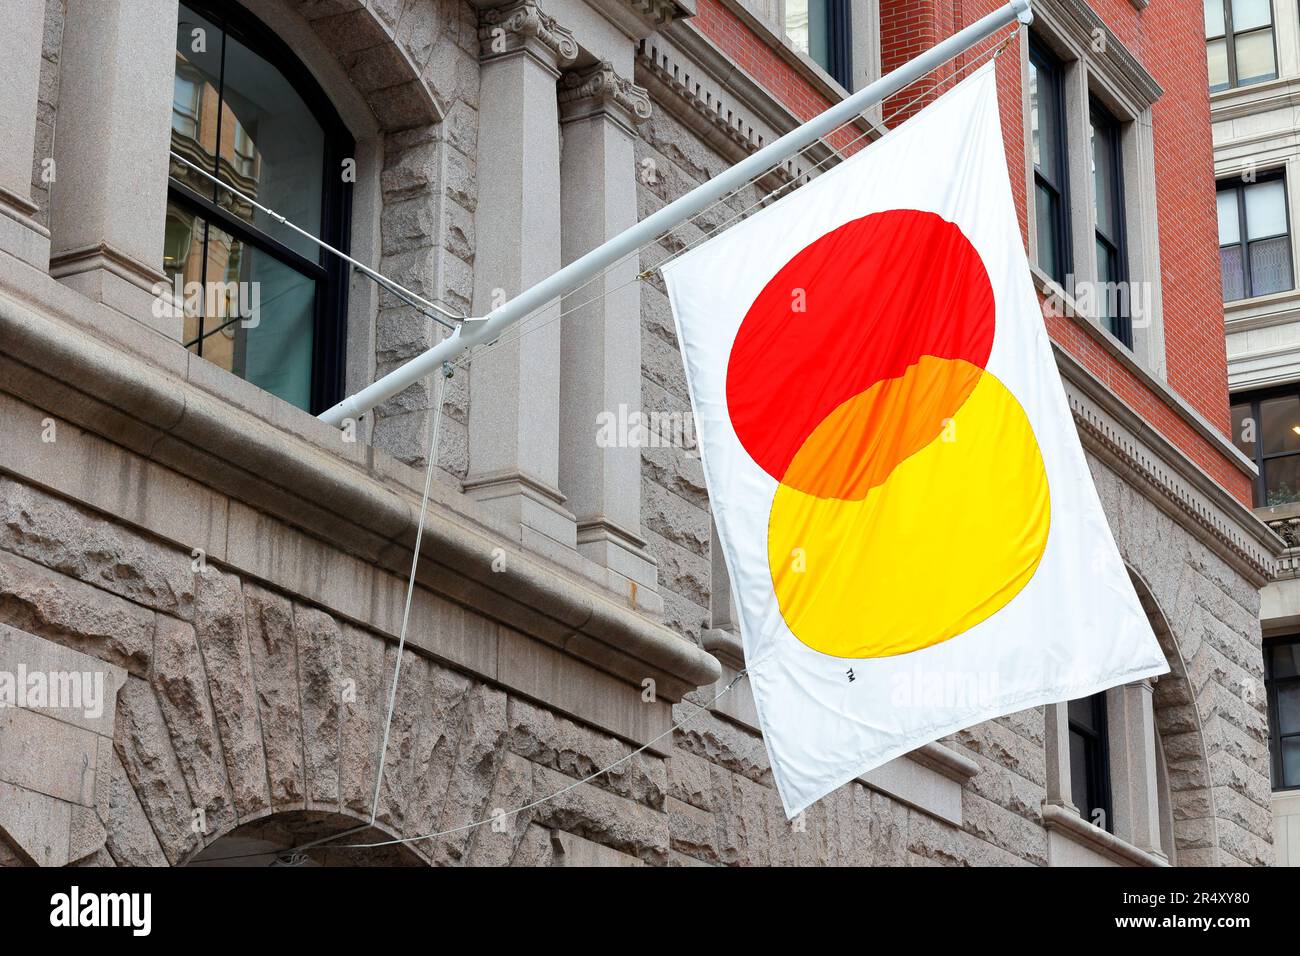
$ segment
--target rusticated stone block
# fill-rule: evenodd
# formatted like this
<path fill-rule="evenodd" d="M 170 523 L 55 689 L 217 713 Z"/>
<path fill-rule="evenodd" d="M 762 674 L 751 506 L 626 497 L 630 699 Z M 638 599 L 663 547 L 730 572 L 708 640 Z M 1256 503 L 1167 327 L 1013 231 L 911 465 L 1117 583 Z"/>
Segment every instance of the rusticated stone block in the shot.
<path fill-rule="evenodd" d="M 340 799 L 340 722 L 345 690 L 354 693 L 354 686 L 344 687 L 341 629 L 334 618 L 316 609 L 300 606 L 295 609 L 293 624 L 296 649 L 299 662 L 299 686 L 305 766 L 305 790 L 309 806 L 336 809 Z"/>
<path fill-rule="evenodd" d="M 192 829 L 194 806 L 184 772 L 171 743 L 166 722 L 153 688 L 143 680 L 130 677 L 119 694 L 119 710 L 115 728 L 115 748 L 133 791 L 169 863 L 176 864 L 200 845 L 199 835 Z M 148 857 L 147 841 L 133 828 L 129 819 L 118 822 L 116 816 L 108 838 L 111 847 L 119 840 Z M 126 805 L 126 794 L 117 795 L 124 784 L 114 777 L 115 806 Z"/>
<path fill-rule="evenodd" d="M 507 729 L 505 693 L 485 685 L 472 684 L 466 695 L 463 721 L 458 729 L 458 743 L 445 796 L 437 817 L 437 831 L 446 831 L 485 819 L 491 810 L 488 802 L 505 749 Z M 434 860 L 442 864 L 465 860 L 471 831 L 461 830 L 437 841 L 433 851 Z"/>
<path fill-rule="evenodd" d="M 662 865 L 667 864 L 670 841 L 668 815 L 587 784 L 568 789 L 576 781 L 546 767 L 533 765 L 533 791 L 539 794 L 558 794 L 555 798 L 535 808 L 535 821 L 546 826 L 576 834 L 594 842 L 637 857 L 651 864 Z"/>
<path fill-rule="evenodd" d="M 215 720 L 227 766 L 236 814 L 241 817 L 252 815 L 269 807 L 268 777 L 245 621 L 244 599 L 240 579 L 209 566 L 200 577 L 194 615 L 195 632 L 202 654 Z"/>
<path fill-rule="evenodd" d="M 194 576 L 189 555 L 153 541 L 96 514 L 27 485 L 0 478 L 0 548 L 154 610 L 185 619 L 191 616 L 194 597 Z"/>
<path fill-rule="evenodd" d="M 584 778 L 598 770 L 612 765 L 627 755 L 633 747 L 592 730 L 549 710 L 517 697 L 511 697 L 508 704 L 509 746 L 512 751 L 532 761 L 578 779 Z M 629 759 L 593 780 L 593 784 L 655 808 L 662 808 L 667 786 L 667 775 L 664 759 L 644 753 Z"/>
<path fill-rule="evenodd" d="M 299 696 L 297 650 L 293 623 L 293 609 L 288 599 L 245 581 L 243 590 L 250 656 L 272 805 L 285 808 L 305 806 L 305 781 L 301 707 Z"/>
<path fill-rule="evenodd" d="M 154 629 L 154 614 L 134 604 L 12 554 L 0 552 L 0 621 L 117 665 L 138 676 L 147 675 L 152 652 Z"/>
<path fill-rule="evenodd" d="M 159 617 L 152 682 L 157 694 L 158 701 L 193 807 L 204 812 L 205 834 L 217 833 L 234 824 L 236 819 L 227 771 L 202 659 L 193 627 L 185 622 Z"/>

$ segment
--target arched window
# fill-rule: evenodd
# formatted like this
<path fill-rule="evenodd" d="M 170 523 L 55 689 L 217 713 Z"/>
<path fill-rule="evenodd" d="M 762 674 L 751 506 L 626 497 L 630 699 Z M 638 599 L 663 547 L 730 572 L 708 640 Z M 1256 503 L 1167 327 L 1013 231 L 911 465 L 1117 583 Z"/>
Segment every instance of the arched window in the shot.
<path fill-rule="evenodd" d="M 299 407 L 316 413 L 341 399 L 347 274 L 344 262 L 173 158 L 171 164 L 163 266 L 184 304 L 183 342 L 191 351 Z M 350 184 L 343 179 L 343 161 L 353 153 L 353 140 L 319 87 L 286 45 L 233 3 L 187 0 L 179 6 L 171 145 L 175 153 L 333 246 L 346 251 L 350 213 Z"/>

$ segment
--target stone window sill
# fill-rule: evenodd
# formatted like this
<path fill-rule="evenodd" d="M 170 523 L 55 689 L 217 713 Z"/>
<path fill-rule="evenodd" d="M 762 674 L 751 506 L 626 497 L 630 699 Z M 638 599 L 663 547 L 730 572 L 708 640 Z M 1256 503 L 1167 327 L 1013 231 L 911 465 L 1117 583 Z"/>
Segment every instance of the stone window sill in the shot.
<path fill-rule="evenodd" d="M 1049 832 L 1049 838 L 1054 834 L 1094 852 L 1113 862 L 1130 866 L 1165 867 L 1170 865 L 1166 859 L 1143 850 L 1081 818 L 1076 811 L 1059 805 L 1045 803 L 1042 808 L 1043 825 Z"/>

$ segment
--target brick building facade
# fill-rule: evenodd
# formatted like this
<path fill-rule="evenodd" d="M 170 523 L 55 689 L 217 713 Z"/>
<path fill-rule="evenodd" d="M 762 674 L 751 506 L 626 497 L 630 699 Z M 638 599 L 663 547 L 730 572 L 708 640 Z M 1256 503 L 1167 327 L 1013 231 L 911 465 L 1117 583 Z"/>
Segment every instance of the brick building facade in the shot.
<path fill-rule="evenodd" d="M 13 863 L 180 864 L 279 851 L 368 821 L 426 460 L 437 466 L 377 819 L 362 841 L 449 830 L 554 793 L 648 742 L 644 755 L 505 822 L 383 850 L 313 849 L 310 862 L 525 864 L 1270 864 L 1274 859 L 1258 599 L 1283 545 L 1248 509 L 1255 467 L 1231 443 L 1211 232 L 1212 158 L 1199 11 L 1132 0 L 1044 0 L 997 62 L 1008 168 L 1071 406 L 1111 525 L 1171 666 L 1169 676 L 988 722 L 930 744 L 845 786 L 792 823 L 781 813 L 745 683 L 703 710 L 743 664 L 725 567 L 716 553 L 699 458 L 687 435 L 596 441 L 598 423 L 639 413 L 689 429 L 689 403 L 667 301 L 652 268 L 661 258 L 830 164 L 906 114 L 909 90 L 479 352 L 445 384 L 437 449 L 428 448 L 437 383 L 414 385 L 341 434 L 311 414 L 416 355 L 446 334 L 435 322 L 190 174 L 168 151 L 190 157 L 453 313 L 479 315 L 994 6 L 933 0 L 528 0 L 503 6 L 459 0 L 139 0 L 14 0 L 0 48 L 14 82 L 0 91 L 0 511 L 0 672 L 102 674 L 105 706 L 0 709 L 0 860 Z M 216 273 L 263 289 L 260 320 L 165 308 L 172 290 Z M 1130 296 L 1117 309 L 1089 310 L 1080 291 L 1110 283 Z M 1098 141 L 1114 143 L 1106 190 L 1088 163 Z M 955 65 L 973 65 L 1001 36 Z"/>

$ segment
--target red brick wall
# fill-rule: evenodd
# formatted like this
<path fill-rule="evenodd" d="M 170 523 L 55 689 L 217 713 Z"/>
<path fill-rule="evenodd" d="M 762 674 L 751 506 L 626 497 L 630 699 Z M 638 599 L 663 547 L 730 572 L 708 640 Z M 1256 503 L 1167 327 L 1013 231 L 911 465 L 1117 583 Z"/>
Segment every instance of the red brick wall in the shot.
<path fill-rule="evenodd" d="M 1230 427 L 1213 188 L 1213 165 L 1201 7 L 1192 3 L 1155 3 L 1138 12 L 1128 0 L 1089 0 L 1116 36 L 1155 78 L 1165 92 L 1153 107 L 1156 185 L 1168 384 L 1225 435 Z M 1045 318 L 1051 336 L 1137 412 L 1243 503 L 1251 503 L 1250 481 L 1239 469 L 1071 320 L 1050 315 Z M 695 26 L 799 116 L 810 118 L 830 103 L 718 0 L 699 0 Z M 998 6 L 1003 0 L 880 0 L 882 70 L 888 72 Z M 999 57 L 997 73 L 1009 172 L 1023 235 L 1027 235 L 1022 98 L 1018 49 L 1015 43 Z M 954 82 L 933 83 L 981 58 L 1003 33 L 885 102 L 885 121 L 894 126 Z"/>

